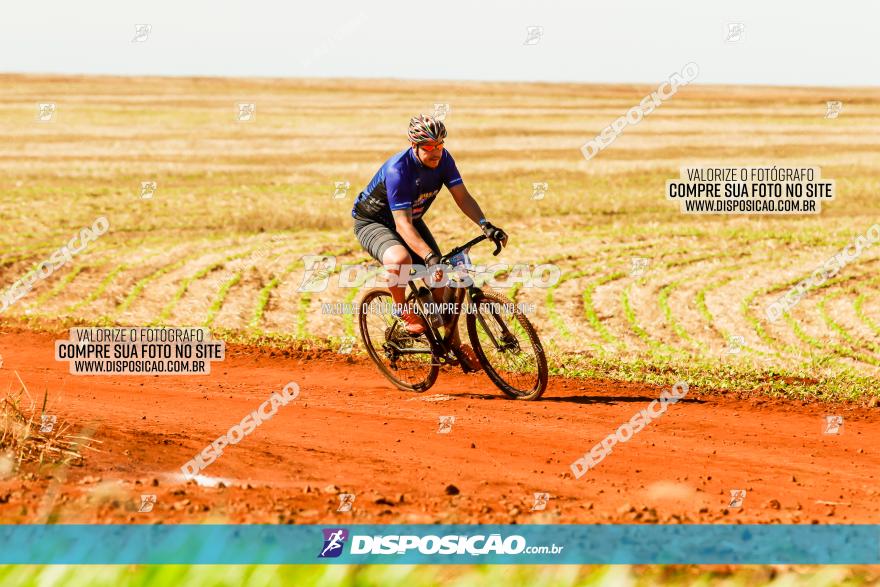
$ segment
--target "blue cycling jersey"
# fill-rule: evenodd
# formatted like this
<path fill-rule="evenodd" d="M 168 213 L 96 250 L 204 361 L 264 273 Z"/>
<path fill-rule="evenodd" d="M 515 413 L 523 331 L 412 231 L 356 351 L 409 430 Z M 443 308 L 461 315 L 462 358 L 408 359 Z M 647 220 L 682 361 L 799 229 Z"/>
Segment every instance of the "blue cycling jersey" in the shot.
<path fill-rule="evenodd" d="M 412 148 L 408 147 L 387 160 L 374 176 L 366 188 L 356 198 L 352 211 L 353 218 L 361 217 L 379 222 L 393 229 L 395 225 L 391 211 L 411 208 L 414 220 L 420 218 L 430 206 L 444 184 L 448 188 L 463 182 L 451 154 L 444 149 L 438 166 L 432 169 L 421 163 Z"/>

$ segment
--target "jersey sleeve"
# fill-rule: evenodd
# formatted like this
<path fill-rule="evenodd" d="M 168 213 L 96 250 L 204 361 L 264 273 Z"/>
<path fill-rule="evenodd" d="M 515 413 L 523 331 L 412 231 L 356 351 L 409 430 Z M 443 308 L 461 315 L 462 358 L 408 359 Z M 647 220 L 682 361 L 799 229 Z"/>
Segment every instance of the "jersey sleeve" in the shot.
<path fill-rule="evenodd" d="M 385 184 L 389 208 L 391 211 L 412 208 L 416 195 L 412 182 L 407 181 L 401 170 L 395 167 L 391 167 L 386 173 Z"/>
<path fill-rule="evenodd" d="M 449 151 L 445 151 L 444 156 L 441 162 L 441 177 L 445 186 L 449 188 L 464 182 L 458 170 L 453 157 Z"/>

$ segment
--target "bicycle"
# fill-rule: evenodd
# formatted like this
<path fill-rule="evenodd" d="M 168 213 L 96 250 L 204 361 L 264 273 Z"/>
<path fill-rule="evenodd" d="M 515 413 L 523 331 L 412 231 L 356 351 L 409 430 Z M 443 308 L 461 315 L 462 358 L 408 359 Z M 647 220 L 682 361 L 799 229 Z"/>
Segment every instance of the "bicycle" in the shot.
<path fill-rule="evenodd" d="M 388 289 L 374 288 L 364 293 L 358 306 L 358 321 L 361 339 L 369 355 L 383 373 L 398 389 L 423 393 L 435 383 L 442 365 L 460 366 L 465 373 L 471 372 L 457 347 L 451 343 L 453 333 L 457 328 L 462 312 L 466 315 L 466 326 L 471 346 L 489 379 L 509 397 L 520 400 L 538 400 L 545 391 L 548 381 L 548 369 L 545 353 L 534 327 L 520 309 L 509 299 L 497 292 L 484 290 L 471 279 L 469 285 L 465 284 L 463 271 L 472 271 L 468 253 L 471 247 L 488 238 L 482 235 L 450 251 L 439 260 L 441 265 L 451 267 L 457 273 L 450 273 L 449 278 L 457 282 L 451 303 L 452 311 L 446 314 L 432 312 L 428 304 L 433 303 L 430 288 L 416 285 L 412 269 L 407 283 L 410 289 L 405 302 L 428 326 L 423 334 L 412 335 L 407 332 L 403 322 L 391 313 L 393 302 Z M 495 256 L 501 251 L 501 245 L 496 242 Z"/>

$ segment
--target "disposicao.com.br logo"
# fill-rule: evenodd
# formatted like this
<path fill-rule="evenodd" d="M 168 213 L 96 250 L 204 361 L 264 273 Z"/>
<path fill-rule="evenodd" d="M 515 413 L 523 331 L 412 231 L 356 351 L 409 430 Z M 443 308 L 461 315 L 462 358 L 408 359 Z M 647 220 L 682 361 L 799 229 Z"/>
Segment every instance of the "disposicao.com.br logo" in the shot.
<path fill-rule="evenodd" d="M 324 537 L 322 549 L 317 558 L 337 558 L 342 554 L 345 542 L 349 535 L 348 530 L 343 528 L 331 528 L 329 529 L 323 529 L 323 533 Z"/>
<path fill-rule="evenodd" d="M 413 550 L 420 554 L 429 555 L 459 555 L 468 554 L 475 556 L 494 554 L 507 555 L 530 554 L 561 554 L 564 547 L 554 544 L 547 546 L 528 546 L 524 537 L 520 535 L 511 535 L 504 537 L 496 533 L 487 535 L 478 534 L 469 536 L 456 534 L 444 535 L 351 535 L 350 555 L 404 555 Z M 345 542 L 349 537 L 349 530 L 342 528 L 323 529 L 324 539 L 319 558 L 336 558 L 343 552 Z"/>

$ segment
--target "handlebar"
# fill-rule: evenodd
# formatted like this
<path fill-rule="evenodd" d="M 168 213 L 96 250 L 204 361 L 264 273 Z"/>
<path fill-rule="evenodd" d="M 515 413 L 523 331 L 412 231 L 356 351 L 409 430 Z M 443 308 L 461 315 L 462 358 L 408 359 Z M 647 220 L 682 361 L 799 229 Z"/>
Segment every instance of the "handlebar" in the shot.
<path fill-rule="evenodd" d="M 445 255 L 441 256 L 440 261 L 441 264 L 447 264 L 451 257 L 463 251 L 468 249 L 482 241 L 488 238 L 486 235 L 481 235 L 462 245 L 454 248 Z M 500 242 L 495 242 L 496 248 L 492 255 L 496 256 L 500 253 L 502 246 Z"/>

